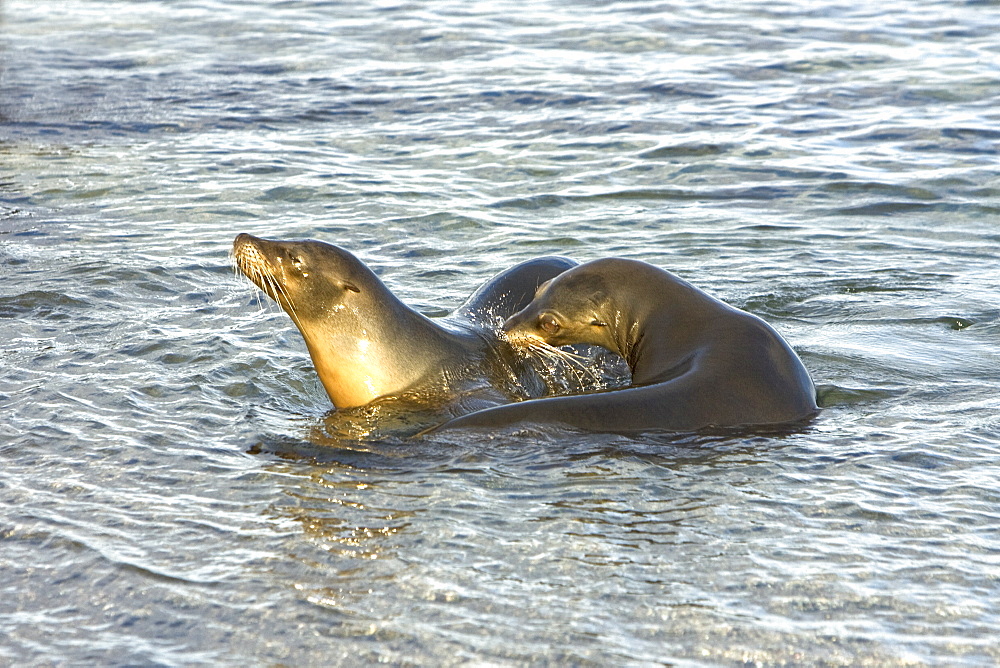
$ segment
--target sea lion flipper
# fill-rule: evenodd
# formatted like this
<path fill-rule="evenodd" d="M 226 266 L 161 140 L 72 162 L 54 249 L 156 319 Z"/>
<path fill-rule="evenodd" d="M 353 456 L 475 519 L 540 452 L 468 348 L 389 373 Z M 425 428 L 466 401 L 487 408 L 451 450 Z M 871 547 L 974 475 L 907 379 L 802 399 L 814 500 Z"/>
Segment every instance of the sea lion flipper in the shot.
<path fill-rule="evenodd" d="M 420 435 L 458 428 L 500 429 L 520 424 L 550 425 L 559 424 L 586 431 L 627 433 L 661 429 L 666 414 L 674 430 L 683 431 L 699 428 L 698 392 L 692 390 L 688 379 L 675 379 L 673 391 L 664 391 L 663 385 L 627 388 L 587 394 L 543 398 L 488 408 L 456 418 L 423 431 Z"/>

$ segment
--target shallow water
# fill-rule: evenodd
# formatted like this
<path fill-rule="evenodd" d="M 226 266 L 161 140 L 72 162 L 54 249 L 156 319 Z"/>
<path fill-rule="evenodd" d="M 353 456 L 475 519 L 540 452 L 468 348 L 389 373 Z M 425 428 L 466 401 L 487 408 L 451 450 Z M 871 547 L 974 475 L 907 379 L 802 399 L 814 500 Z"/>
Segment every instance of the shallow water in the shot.
<path fill-rule="evenodd" d="M 195 0 L 176 2 L 6 1 L 0 27 L 0 436 L 0 664 L 356 664 L 656 664 L 993 665 L 1000 659 L 1000 163 L 1000 9 L 996 2 L 768 3 L 363 3 Z M 534 430 L 412 443 L 389 439 L 314 442 L 329 406 L 289 317 L 266 306 L 231 273 L 226 253 L 238 231 L 279 238 L 316 237 L 354 250 L 407 302 L 432 315 L 445 314 L 494 273 L 520 260 L 553 252 L 585 260 L 617 254 L 654 262 L 774 324 L 799 352 L 819 386 L 825 410 L 806 430 L 790 434 L 627 438 Z"/>

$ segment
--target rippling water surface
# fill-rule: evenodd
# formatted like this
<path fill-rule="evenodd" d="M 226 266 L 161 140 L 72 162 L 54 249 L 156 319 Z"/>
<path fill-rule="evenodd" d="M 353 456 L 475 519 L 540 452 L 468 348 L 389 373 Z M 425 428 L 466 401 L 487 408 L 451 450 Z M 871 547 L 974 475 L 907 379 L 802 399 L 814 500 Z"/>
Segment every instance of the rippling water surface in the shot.
<path fill-rule="evenodd" d="M 1000 662 L 1000 47 L 997 2 L 391 2 L 6 0 L 0 32 L 0 664 L 461 664 L 659 664 L 990 665 Z M 330 406 L 287 315 L 266 306 L 228 267 L 228 244 L 241 231 L 277 238 L 315 237 L 355 250 L 405 301 L 429 314 L 445 314 L 486 279 L 517 261 L 552 252 L 584 260 L 617 255 L 648 260 L 773 323 L 799 352 L 820 388 L 824 412 L 807 430 L 782 436 L 630 438 L 536 430 L 415 442 L 386 438 L 314 442 Z"/>

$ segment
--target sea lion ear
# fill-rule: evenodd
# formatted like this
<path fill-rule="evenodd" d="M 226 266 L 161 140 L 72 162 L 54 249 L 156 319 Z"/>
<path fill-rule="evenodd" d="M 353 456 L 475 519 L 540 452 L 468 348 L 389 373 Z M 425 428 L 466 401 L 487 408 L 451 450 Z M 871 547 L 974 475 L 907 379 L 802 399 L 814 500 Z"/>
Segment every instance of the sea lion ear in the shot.
<path fill-rule="evenodd" d="M 360 289 L 353 283 L 349 281 L 341 281 L 340 285 L 342 289 L 349 291 L 355 292 L 356 293 L 360 293 Z"/>

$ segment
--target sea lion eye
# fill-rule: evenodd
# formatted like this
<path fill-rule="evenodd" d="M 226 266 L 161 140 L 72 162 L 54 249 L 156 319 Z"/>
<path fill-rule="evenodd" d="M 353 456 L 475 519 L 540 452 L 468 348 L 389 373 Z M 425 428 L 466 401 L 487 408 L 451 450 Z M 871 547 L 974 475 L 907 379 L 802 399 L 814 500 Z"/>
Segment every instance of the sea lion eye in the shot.
<path fill-rule="evenodd" d="M 561 329 L 561 327 L 557 319 L 552 314 L 544 314 L 539 319 L 539 325 L 546 333 L 555 334 Z"/>
<path fill-rule="evenodd" d="M 607 323 L 597 318 L 594 318 L 590 324 L 593 326 L 600 327 L 604 327 L 608 326 Z"/>
<path fill-rule="evenodd" d="M 290 258 L 291 262 L 295 269 L 300 273 L 303 278 L 307 278 L 309 274 L 305 269 L 303 259 L 299 256 L 291 256 Z"/>

